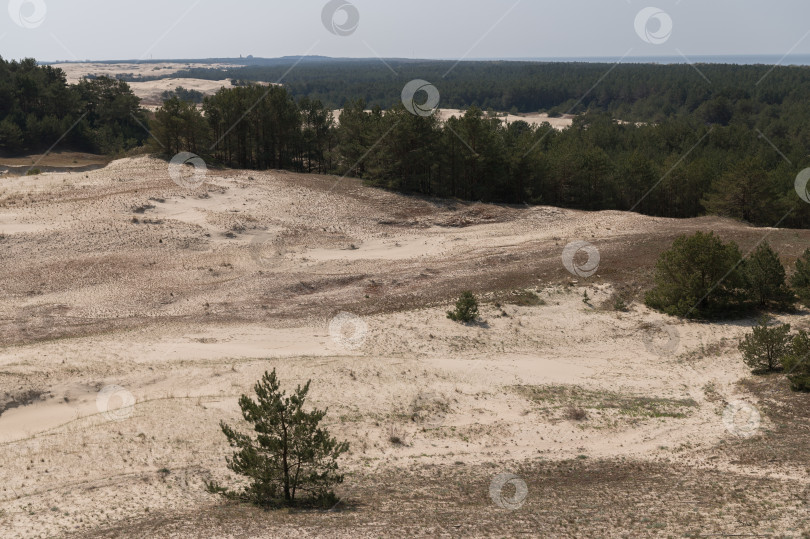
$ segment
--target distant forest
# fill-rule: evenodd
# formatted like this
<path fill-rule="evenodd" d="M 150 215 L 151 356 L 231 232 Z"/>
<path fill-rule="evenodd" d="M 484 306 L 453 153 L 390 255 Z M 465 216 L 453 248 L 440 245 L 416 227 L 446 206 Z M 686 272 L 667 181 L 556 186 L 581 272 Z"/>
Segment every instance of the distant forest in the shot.
<path fill-rule="evenodd" d="M 110 154 L 142 145 L 148 136 L 141 126 L 148 122 L 147 114 L 140 107 L 140 101 L 125 82 L 107 78 L 83 81 L 75 85 L 68 85 L 63 71 L 49 66 L 38 66 L 35 60 L 7 61 L 0 57 L 0 152 L 7 155 L 25 154 L 46 149 L 58 142 L 64 146 L 90 152 Z"/>
<path fill-rule="evenodd" d="M 343 174 L 364 178 L 369 184 L 408 193 L 505 203 L 546 204 L 588 210 L 632 210 L 655 216 L 692 217 L 709 213 L 732 217 L 763 226 L 810 227 L 810 207 L 795 195 L 794 180 L 799 171 L 810 165 L 810 69 L 802 67 L 711 65 L 670 65 L 501 62 L 450 62 L 341 60 L 305 59 L 265 61 L 245 67 L 186 70 L 179 77 L 234 79 L 240 83 L 203 100 L 202 112 L 181 92 L 168 93 L 163 107 L 147 120 L 160 143 L 152 142 L 154 150 L 170 157 L 180 151 L 191 151 L 211 161 L 238 167 Z M 14 134 L 18 152 L 50 143 L 54 132 L 84 112 L 95 110 L 81 120 L 81 130 L 68 138 L 78 144 L 125 149 L 144 143 L 145 131 L 132 130 L 133 118 L 146 118 L 142 111 L 132 110 L 132 97 L 124 82 L 101 78 L 68 87 L 53 68 L 3 62 L 0 66 L 0 149 L 10 151 L 6 133 Z M 418 116 L 406 111 L 400 96 L 405 83 L 418 78 L 432 82 L 441 94 L 440 107 L 466 109 L 465 116 L 442 123 L 436 115 Z M 546 124 L 536 127 L 520 121 L 506 124 L 486 111 L 577 113 L 573 126 L 559 133 Z M 49 96 L 66 93 L 70 108 L 54 107 Z M 250 81 L 276 81 L 283 78 L 283 88 L 252 85 Z M 339 123 L 332 118 L 332 108 L 344 108 Z M 31 127 L 50 125 L 47 136 Z M 98 134 L 106 128 L 110 136 L 101 141 Z"/>
<path fill-rule="evenodd" d="M 674 116 L 691 115 L 711 123 L 727 124 L 735 112 L 757 115 L 760 110 L 755 105 L 778 105 L 805 102 L 810 95 L 810 67 L 790 67 L 722 65 L 708 64 L 692 66 L 684 64 L 668 65 L 639 64 L 547 63 L 504 61 L 479 62 L 327 59 L 309 58 L 301 60 L 290 58 L 260 62 L 252 66 L 224 68 L 198 68 L 181 71 L 176 77 L 215 80 L 230 79 L 271 82 L 281 81 L 295 99 L 307 97 L 334 109 L 341 108 L 347 103 L 361 99 L 369 106 L 389 107 L 399 101 L 403 86 L 410 80 L 421 79 L 431 82 L 441 93 L 441 107 L 465 109 L 473 106 L 486 110 L 527 113 L 535 112 L 580 113 L 590 109 L 608 112 L 617 118 L 636 121 L 660 121 Z"/>

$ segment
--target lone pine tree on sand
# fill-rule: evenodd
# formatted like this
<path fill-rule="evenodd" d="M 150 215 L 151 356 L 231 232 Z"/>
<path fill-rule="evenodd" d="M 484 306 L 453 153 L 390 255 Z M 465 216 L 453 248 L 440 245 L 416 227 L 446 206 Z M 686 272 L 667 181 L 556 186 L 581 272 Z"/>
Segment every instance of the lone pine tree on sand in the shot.
<path fill-rule="evenodd" d="M 256 437 L 240 432 L 222 422 L 221 427 L 231 446 L 238 450 L 226 461 L 230 470 L 247 478 L 250 483 L 241 491 L 231 491 L 212 482 L 207 484 L 208 491 L 268 508 L 305 504 L 321 506 L 332 506 L 337 499 L 330 488 L 344 480 L 338 472 L 337 458 L 348 450 L 348 443 L 338 441 L 319 425 L 328 411 L 315 409 L 308 412 L 303 409 L 311 381 L 297 388 L 289 397 L 282 391 L 275 370 L 266 374 L 255 386 L 257 402 L 243 394 L 239 401 L 244 419 L 253 425 Z M 302 492 L 306 498 L 300 500 Z"/>

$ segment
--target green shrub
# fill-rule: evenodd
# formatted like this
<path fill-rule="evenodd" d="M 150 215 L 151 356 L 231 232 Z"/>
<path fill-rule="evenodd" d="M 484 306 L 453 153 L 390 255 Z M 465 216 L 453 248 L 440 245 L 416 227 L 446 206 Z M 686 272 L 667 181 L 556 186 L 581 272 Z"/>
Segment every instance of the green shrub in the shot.
<path fill-rule="evenodd" d="M 41 170 L 38 168 L 32 168 L 27 171 L 26 174 L 28 176 L 40 175 L 41 174 Z"/>
<path fill-rule="evenodd" d="M 790 324 L 783 324 L 769 327 L 773 319 L 768 316 L 762 316 L 751 333 L 745 335 L 744 340 L 740 343 L 739 348 L 743 355 L 743 359 L 756 375 L 782 370 L 782 360 L 791 350 Z"/>
<path fill-rule="evenodd" d="M 616 295 L 613 301 L 613 309 L 617 311 L 624 312 L 628 312 L 629 308 L 624 299 L 620 295 Z"/>
<path fill-rule="evenodd" d="M 337 473 L 337 458 L 348 450 L 348 443 L 335 441 L 319 424 L 326 414 L 326 410 L 314 409 L 308 412 L 303 409 L 310 385 L 309 380 L 303 387 L 299 385 L 294 393 L 288 397 L 282 392 L 274 369 L 272 373 L 266 373 L 255 386 L 258 403 L 243 394 L 239 401 L 244 419 L 252 424 L 256 438 L 238 431 L 221 422 L 221 428 L 231 446 L 238 450 L 227 460 L 229 470 L 249 478 L 249 485 L 240 491 L 230 491 L 212 482 L 207 484 L 208 491 L 233 499 L 244 501 L 267 508 L 297 505 L 298 494 L 303 494 L 307 503 L 318 506 L 332 506 L 336 499 L 330 488 L 343 481 L 343 476 Z"/>
<path fill-rule="evenodd" d="M 632 293 L 625 290 L 624 291 L 614 290 L 608 298 L 604 299 L 598 306 L 599 309 L 605 311 L 629 312 Z"/>
<path fill-rule="evenodd" d="M 810 334 L 803 330 L 801 330 L 793 337 L 791 351 L 782 359 L 783 367 L 791 384 L 792 388 L 797 391 L 810 391 Z"/>
<path fill-rule="evenodd" d="M 455 310 L 447 313 L 448 318 L 456 322 L 469 323 L 477 320 L 479 316 L 478 303 L 477 299 L 471 291 L 464 291 L 456 303 Z"/>
<path fill-rule="evenodd" d="M 699 232 L 691 236 L 681 236 L 676 239 L 670 249 L 662 253 L 657 263 L 654 277 L 655 287 L 645 295 L 645 303 L 650 307 L 674 316 L 695 318 L 700 317 L 715 317 L 727 314 L 734 307 L 738 307 L 745 284 L 745 279 L 740 267 L 741 253 L 735 242 L 725 243 L 712 233 Z"/>

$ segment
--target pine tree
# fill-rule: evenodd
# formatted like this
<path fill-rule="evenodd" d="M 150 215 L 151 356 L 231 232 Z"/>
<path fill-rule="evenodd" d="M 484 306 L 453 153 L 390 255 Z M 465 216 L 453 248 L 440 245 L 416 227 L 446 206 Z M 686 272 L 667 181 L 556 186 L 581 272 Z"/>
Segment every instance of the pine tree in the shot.
<path fill-rule="evenodd" d="M 757 304 L 761 307 L 765 307 L 771 304 L 782 309 L 789 308 L 792 304 L 794 298 L 792 293 L 785 284 L 785 270 L 780 261 L 778 256 L 765 241 L 758 246 L 754 252 L 745 262 L 744 273 L 747 280 L 747 286 Z"/>
<path fill-rule="evenodd" d="M 452 320 L 457 322 L 468 323 L 477 319 L 479 315 L 477 299 L 471 291 L 464 291 L 456 303 L 454 311 L 450 311 L 447 313 L 447 317 Z"/>
<path fill-rule="evenodd" d="M 738 346 L 743 355 L 743 359 L 754 373 L 761 374 L 781 370 L 783 358 L 791 351 L 790 324 L 784 324 L 771 327 L 772 317 L 763 316 L 750 334 L 746 334 L 743 341 Z"/>
<path fill-rule="evenodd" d="M 803 330 L 801 330 L 793 337 L 791 351 L 783 358 L 782 363 L 786 374 L 791 383 L 792 388 L 797 391 L 810 391 L 810 334 Z"/>
<path fill-rule="evenodd" d="M 17 124 L 13 122 L 10 118 L 6 117 L 0 124 L 0 149 L 9 152 L 14 152 L 20 149 L 23 143 L 23 132 Z"/>
<path fill-rule="evenodd" d="M 751 223 L 761 223 L 773 220 L 775 193 L 766 169 L 759 161 L 747 160 L 735 166 L 722 175 L 712 184 L 710 193 L 701 201 L 707 212 L 742 220 Z"/>
<path fill-rule="evenodd" d="M 795 271 L 790 280 L 790 285 L 796 293 L 799 299 L 803 305 L 810 307 L 810 249 L 807 249 L 803 254 L 796 262 Z"/>
<path fill-rule="evenodd" d="M 240 432 L 222 422 L 221 427 L 231 446 L 237 448 L 232 458 L 227 459 L 228 469 L 251 480 L 243 491 L 230 491 L 213 483 L 208 484 L 208 491 L 266 507 L 294 506 L 302 493 L 306 495 L 306 501 L 322 505 L 335 502 L 330 487 L 343 482 L 343 476 L 338 473 L 337 458 L 348 450 L 348 442 L 338 442 L 319 426 L 326 414 L 326 410 L 303 411 L 310 384 L 310 380 L 289 396 L 282 392 L 275 370 L 266 374 L 255 386 L 257 402 L 245 395 L 238 400 L 244 419 L 253 425 L 256 437 Z"/>
<path fill-rule="evenodd" d="M 738 299 L 739 291 L 745 284 L 742 273 L 738 265 L 742 257 L 738 247 L 734 242 L 724 243 L 712 233 L 699 232 L 692 236 L 682 236 L 677 238 L 670 249 L 661 254 L 655 270 L 655 287 L 646 294 L 645 301 L 648 306 L 676 316 L 694 317 L 720 315 Z"/>

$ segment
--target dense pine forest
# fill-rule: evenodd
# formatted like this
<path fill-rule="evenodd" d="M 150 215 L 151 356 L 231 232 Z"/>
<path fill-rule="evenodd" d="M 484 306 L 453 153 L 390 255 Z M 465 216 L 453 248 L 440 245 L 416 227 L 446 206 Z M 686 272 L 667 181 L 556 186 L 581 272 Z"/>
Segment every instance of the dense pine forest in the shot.
<path fill-rule="evenodd" d="M 125 82 L 106 78 L 83 81 L 76 85 L 67 85 L 64 71 L 48 66 L 38 66 L 35 60 L 7 61 L 0 58 L 0 152 L 7 155 L 25 154 L 46 149 L 58 141 L 65 146 L 85 151 L 111 154 L 142 145 L 148 135 L 139 124 L 145 125 L 148 116 L 139 108 L 139 101 Z"/>
<path fill-rule="evenodd" d="M 553 114 L 598 109 L 625 120 L 654 122 L 678 115 L 688 114 L 712 123 L 728 123 L 735 112 L 756 116 L 765 111 L 755 105 L 799 105 L 810 94 L 810 68 L 714 64 L 680 65 L 585 63 L 554 63 L 491 61 L 459 62 L 447 61 L 325 59 L 324 58 L 253 60 L 254 65 L 225 68 L 198 68 L 181 71 L 176 77 L 215 80 L 230 79 L 248 81 L 282 82 L 295 99 L 306 97 L 320 101 L 332 109 L 342 108 L 349 102 L 362 98 L 370 108 L 377 105 L 386 108 L 399 101 L 403 86 L 410 80 L 421 79 L 432 82 L 441 92 L 441 108 L 465 108 L 473 106 L 486 110 L 527 113 L 541 111 Z M 126 80 L 149 80 L 133 77 L 121 77 Z M 805 105 L 800 110 L 806 113 L 809 106 Z"/>
<path fill-rule="evenodd" d="M 28 152 L 48 148 L 75 120 L 80 122 L 63 143 L 112 153 L 144 144 L 147 134 L 137 123 L 148 123 L 156 138 L 152 149 L 170 157 L 180 151 L 191 151 L 214 163 L 256 169 L 271 168 L 357 176 L 376 186 L 416 194 L 518 204 L 546 204 L 589 210 L 630 210 L 658 216 L 689 217 L 710 213 L 741 219 L 757 225 L 803 227 L 810 225 L 810 208 L 797 197 L 793 184 L 797 173 L 810 164 L 807 148 L 810 141 L 810 69 L 801 67 L 710 65 L 631 65 L 505 62 L 433 62 L 306 59 L 292 69 L 293 58 L 265 65 L 188 71 L 180 76 L 215 79 L 229 77 L 242 82 L 204 99 L 200 111 L 183 92 L 167 94 L 164 106 L 147 120 L 124 81 L 98 78 L 69 87 L 58 69 L 37 66 L 32 60 L 0 63 L 0 152 Z M 399 98 L 405 83 L 416 78 L 431 81 L 441 94 L 441 107 L 466 109 L 464 116 L 442 123 L 436 115 L 418 116 L 407 111 Z M 572 127 L 562 131 L 520 122 L 504 123 L 490 111 L 577 113 Z M 249 82 L 282 80 L 283 86 L 263 86 Z M 332 117 L 332 108 L 344 108 L 338 122 Z"/>

